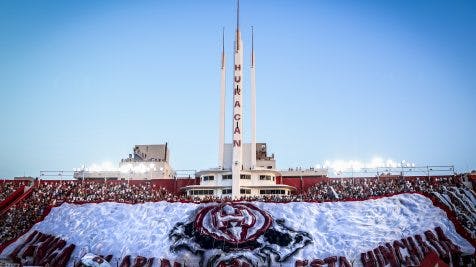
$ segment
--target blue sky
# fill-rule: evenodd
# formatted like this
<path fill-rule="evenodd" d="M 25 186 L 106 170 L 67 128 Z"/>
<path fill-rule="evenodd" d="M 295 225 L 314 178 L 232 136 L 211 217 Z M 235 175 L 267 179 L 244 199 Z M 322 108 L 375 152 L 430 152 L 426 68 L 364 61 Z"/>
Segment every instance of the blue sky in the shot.
<path fill-rule="evenodd" d="M 225 27 L 225 43 L 229 69 L 231 71 L 235 6 L 235 1 L 191 1 L 0 1 L 0 178 L 25 175 L 38 176 L 40 171 L 54 169 L 71 170 L 82 165 L 109 161 L 115 163 L 130 153 L 134 144 L 169 143 L 174 169 L 199 169 L 217 166 L 221 28 Z M 418 165 L 435 164 L 454 164 L 459 171 L 476 170 L 476 104 L 476 1 L 259 1 L 241 0 L 241 20 L 246 61 L 249 65 L 250 29 L 254 25 L 257 74 L 257 140 L 268 143 L 270 152 L 275 153 L 279 170 L 298 166 L 307 167 L 336 159 L 370 161 L 374 156 L 414 162 Z M 249 105 L 245 107 L 245 130 L 249 126 Z M 231 135 L 231 125 L 227 126 L 227 141 Z M 245 72 L 245 86 L 249 81 L 249 74 Z"/>

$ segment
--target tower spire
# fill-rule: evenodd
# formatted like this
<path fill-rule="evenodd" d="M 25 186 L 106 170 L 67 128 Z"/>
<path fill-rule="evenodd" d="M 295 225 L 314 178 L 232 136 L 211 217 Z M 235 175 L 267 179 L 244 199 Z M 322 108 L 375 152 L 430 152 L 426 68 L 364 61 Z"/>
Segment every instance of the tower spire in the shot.
<path fill-rule="evenodd" d="M 218 158 L 219 168 L 223 169 L 224 165 L 224 147 L 225 129 L 224 131 L 225 125 L 225 113 L 226 103 L 225 99 L 226 95 L 226 58 L 224 46 L 224 26 L 222 32 L 222 46 L 221 65 L 221 69 L 220 92 L 220 100 L 219 129 L 219 139 Z"/>
<path fill-rule="evenodd" d="M 236 28 L 238 32 L 239 30 L 239 9 L 240 5 L 239 4 L 239 0 L 237 0 L 237 23 Z"/>
<path fill-rule="evenodd" d="M 221 67 L 223 70 L 225 63 L 225 52 L 224 37 L 224 31 L 225 27 L 223 27 L 222 30 L 222 52 L 221 63 Z"/>
<path fill-rule="evenodd" d="M 252 25 L 251 28 L 251 34 L 252 32 L 251 39 L 251 43 L 252 41 L 251 46 L 252 44 L 251 53 L 251 66 L 254 67 L 254 30 Z"/>
<path fill-rule="evenodd" d="M 255 66 L 254 43 L 254 30 L 252 25 L 251 29 L 252 31 L 251 42 L 252 40 L 251 61 L 250 75 L 251 83 L 250 93 L 251 97 L 251 168 L 254 169 L 256 168 L 256 112 L 256 81 Z"/>
<path fill-rule="evenodd" d="M 238 51 L 240 48 L 240 38 L 239 21 L 239 0 L 237 0 L 237 16 L 236 20 L 237 18 L 236 24 L 237 22 L 236 27 L 236 50 Z"/>

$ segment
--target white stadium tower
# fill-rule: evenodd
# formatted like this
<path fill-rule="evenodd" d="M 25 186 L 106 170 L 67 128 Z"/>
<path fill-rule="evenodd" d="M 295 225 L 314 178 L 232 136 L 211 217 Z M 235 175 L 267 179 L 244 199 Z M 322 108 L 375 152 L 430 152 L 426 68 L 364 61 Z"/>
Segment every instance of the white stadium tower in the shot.
<path fill-rule="evenodd" d="M 200 177 L 200 184 L 183 187 L 188 195 L 201 197 L 209 195 L 222 196 L 230 196 L 234 199 L 244 196 L 269 195 L 289 195 L 295 188 L 291 186 L 277 183 L 276 177 L 281 175 L 276 169 L 274 156 L 268 157 L 265 143 L 256 143 L 256 97 L 255 74 L 255 63 L 252 30 L 252 42 L 250 71 L 251 83 L 250 93 L 251 97 L 251 143 L 243 143 L 243 135 L 244 131 L 243 124 L 243 93 L 245 89 L 243 85 L 243 44 L 239 24 L 239 1 L 237 7 L 237 21 L 234 48 L 233 106 L 232 125 L 232 143 L 225 143 L 225 116 L 226 60 L 223 43 L 221 63 L 221 80 L 220 85 L 221 93 L 218 160 L 218 167 L 201 171 L 196 174 Z"/>

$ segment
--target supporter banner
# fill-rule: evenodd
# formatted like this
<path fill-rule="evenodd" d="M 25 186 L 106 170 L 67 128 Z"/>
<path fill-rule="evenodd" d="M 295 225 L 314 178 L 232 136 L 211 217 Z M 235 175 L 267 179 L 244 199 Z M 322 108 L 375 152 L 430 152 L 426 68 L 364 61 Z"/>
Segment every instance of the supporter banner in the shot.
<path fill-rule="evenodd" d="M 452 249 L 456 248 L 464 254 L 474 254 L 474 249 L 470 243 L 457 234 L 453 225 L 442 210 L 434 206 L 428 198 L 418 194 L 404 194 L 396 196 L 364 201 L 318 203 L 295 202 L 287 203 L 242 202 L 222 203 L 175 203 L 161 202 L 130 205 L 131 204 L 108 203 L 76 205 L 67 203 L 52 209 L 46 218 L 2 252 L 2 257 L 8 256 L 35 231 L 54 236 L 76 246 L 70 257 L 71 266 L 88 252 L 97 255 L 111 255 L 118 263 L 128 255 L 133 258 L 140 256 L 146 259 L 154 258 L 164 266 L 175 262 L 189 266 L 256 266 L 269 265 L 292 266 L 319 266 L 325 263 L 324 259 L 344 265 L 348 262 L 360 267 L 367 262 L 383 260 L 387 243 L 397 247 L 409 248 L 401 257 L 412 256 L 414 243 L 425 245 L 441 241 L 430 249 L 438 252 L 445 247 Z M 437 228 L 440 233 L 427 233 Z"/>

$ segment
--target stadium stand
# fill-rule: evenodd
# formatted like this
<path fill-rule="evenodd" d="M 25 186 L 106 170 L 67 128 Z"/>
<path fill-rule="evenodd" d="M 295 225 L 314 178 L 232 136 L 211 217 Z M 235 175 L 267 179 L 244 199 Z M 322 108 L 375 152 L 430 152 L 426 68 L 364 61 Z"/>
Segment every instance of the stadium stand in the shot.
<path fill-rule="evenodd" d="M 147 181 L 131 183 L 120 181 L 37 181 L 29 191 L 21 196 L 23 200 L 10 207 L 0 218 L 0 244 L 5 244 L 15 239 L 30 229 L 34 223 L 41 219 L 48 207 L 60 205 L 64 202 L 82 203 L 87 202 L 100 202 L 111 201 L 125 203 L 138 203 L 164 200 L 173 202 L 177 201 L 188 202 L 227 201 L 231 199 L 220 199 L 213 197 L 198 199 L 171 194 L 164 188 Z M 462 226 L 467 233 L 468 237 L 474 241 L 476 237 L 476 195 L 474 191 L 464 186 L 458 176 L 452 177 L 411 177 L 387 179 L 383 178 L 330 179 L 319 181 L 302 194 L 286 196 L 267 196 L 247 198 L 241 200 L 256 201 L 283 202 L 298 201 L 316 202 L 361 200 L 403 193 L 420 193 L 430 197 L 440 206 L 445 207 L 455 214 L 455 218 Z"/>
<path fill-rule="evenodd" d="M 0 202 L 4 201 L 7 197 L 20 187 L 28 184 L 29 183 L 25 181 L 7 180 L 0 180 Z"/>
<path fill-rule="evenodd" d="M 307 193 L 302 196 L 302 199 L 306 201 L 316 201 L 320 202 L 329 201 L 338 201 L 363 200 L 375 197 L 391 195 L 403 193 L 420 193 L 437 200 L 437 204 L 445 206 L 451 211 L 455 213 L 457 219 L 461 224 L 464 229 L 473 240 L 476 239 L 476 196 L 474 191 L 464 186 L 459 177 L 439 177 L 425 178 L 419 177 L 408 178 L 378 179 L 374 178 L 368 179 L 334 179 L 330 181 L 318 183 L 309 189 Z"/>
<path fill-rule="evenodd" d="M 150 201 L 173 200 L 173 197 L 162 188 L 158 188 L 148 182 L 134 184 L 130 184 L 123 182 L 117 182 L 67 181 L 55 181 L 47 182 L 43 181 L 37 183 L 32 190 L 30 195 L 20 202 L 10 208 L 0 219 L 0 244 L 17 237 L 32 227 L 34 223 L 38 221 L 48 207 L 58 205 L 64 202 L 73 202 L 77 203 L 88 202 L 96 202 L 111 201 L 125 203 L 138 203 Z"/>

